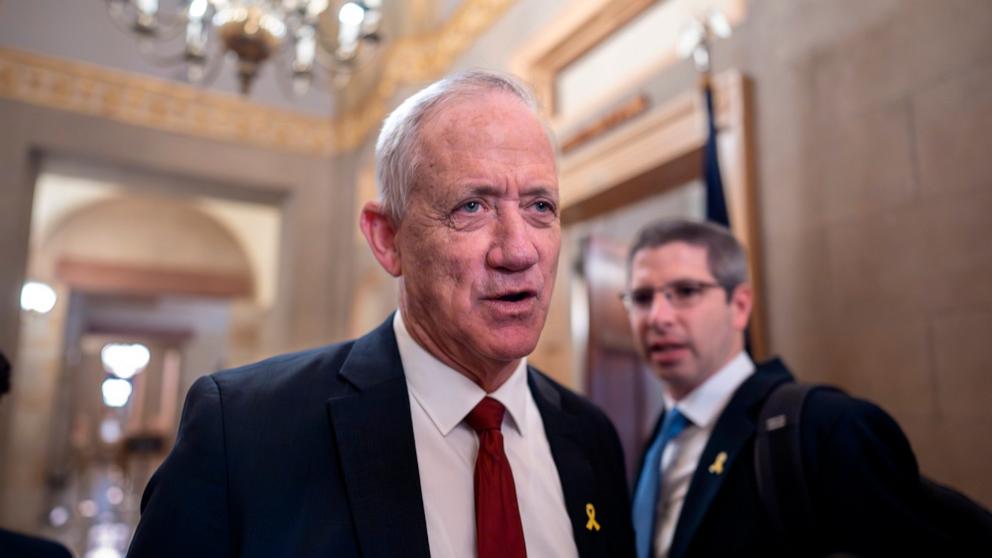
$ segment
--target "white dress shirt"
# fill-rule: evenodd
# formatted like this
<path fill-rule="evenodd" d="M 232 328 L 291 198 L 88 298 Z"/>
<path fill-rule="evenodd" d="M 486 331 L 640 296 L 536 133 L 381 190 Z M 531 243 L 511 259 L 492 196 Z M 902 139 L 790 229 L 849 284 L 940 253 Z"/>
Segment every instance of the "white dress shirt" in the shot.
<path fill-rule="evenodd" d="M 676 408 L 692 422 L 681 434 L 666 445 L 661 461 L 661 496 L 658 501 L 657 520 L 655 532 L 655 557 L 666 558 L 674 535 L 685 498 L 700 458 L 713 431 L 715 424 L 737 389 L 755 370 L 755 365 L 746 352 L 741 352 L 719 371 L 676 404 L 667 394 L 663 395 L 666 409 Z"/>
<path fill-rule="evenodd" d="M 397 310 L 393 324 L 407 383 L 430 550 L 432 558 L 464 558 L 476 556 L 474 474 L 478 443 L 478 436 L 463 419 L 487 394 L 483 389 L 465 376 L 444 364 L 420 346 L 407 332 L 401 313 Z M 577 557 L 578 553 L 574 540 L 570 521 L 566 513 L 563 490 L 545 433 L 543 422 L 529 389 L 525 358 L 507 381 L 489 396 L 506 406 L 502 430 L 505 450 L 512 470 L 528 557 Z"/>

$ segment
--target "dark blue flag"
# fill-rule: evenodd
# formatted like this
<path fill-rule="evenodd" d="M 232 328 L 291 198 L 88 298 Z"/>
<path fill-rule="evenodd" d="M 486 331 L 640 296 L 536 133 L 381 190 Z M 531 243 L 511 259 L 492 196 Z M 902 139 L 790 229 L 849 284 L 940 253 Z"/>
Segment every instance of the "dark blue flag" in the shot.
<path fill-rule="evenodd" d="M 704 92 L 707 115 L 707 138 L 704 150 L 704 170 L 706 206 L 705 220 L 729 227 L 730 225 L 718 159 L 717 134 L 713 104 L 713 94 L 711 86 L 708 82 L 704 86 Z"/>
<path fill-rule="evenodd" d="M 713 104 L 713 90 L 708 80 L 704 86 L 704 92 L 707 115 L 707 139 L 704 151 L 704 173 L 706 196 L 706 220 L 717 223 L 730 228 L 730 224 L 718 159 L 717 134 Z M 745 331 L 745 350 L 752 355 L 751 336 L 750 325 Z"/>

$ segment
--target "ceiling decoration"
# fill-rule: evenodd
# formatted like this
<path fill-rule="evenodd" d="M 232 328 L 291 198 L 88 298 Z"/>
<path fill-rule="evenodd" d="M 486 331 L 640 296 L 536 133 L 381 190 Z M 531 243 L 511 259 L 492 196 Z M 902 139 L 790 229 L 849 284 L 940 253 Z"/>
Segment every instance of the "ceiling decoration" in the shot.
<path fill-rule="evenodd" d="M 105 0 L 110 17 L 123 31 L 132 32 L 138 37 L 141 48 L 154 63 L 165 66 L 185 66 L 187 80 L 192 83 L 211 83 L 222 69 L 227 55 L 235 57 L 241 93 L 247 96 L 262 64 L 274 63 L 280 83 L 292 82 L 292 94 L 304 95 L 318 76 L 332 89 L 340 89 L 346 86 L 358 61 L 369 56 L 364 52 L 379 45 L 381 38 L 379 29 L 382 19 L 381 0 L 188 0 L 170 8 L 162 8 L 158 0 Z"/>
<path fill-rule="evenodd" d="M 0 96 L 32 104 L 100 117 L 135 125 L 226 141 L 249 143 L 261 147 L 285 150 L 314 155 L 323 155 L 332 152 L 331 130 L 327 120 L 287 110 L 267 107 L 230 95 L 210 92 L 194 87 L 83 63 L 69 61 L 7 49 L 0 49 Z"/>
<path fill-rule="evenodd" d="M 219 140 L 245 143 L 265 148 L 284 150 L 312 156 L 329 156 L 359 147 L 371 131 L 376 129 L 391 106 L 390 102 L 398 87 L 405 84 L 418 84 L 438 77 L 493 23 L 513 4 L 515 0 L 465 0 L 436 32 L 397 40 L 388 46 L 382 56 L 381 78 L 362 103 L 353 110 L 329 120 L 293 111 L 274 108 L 226 94 L 206 91 L 197 87 L 76 62 L 0 47 L 0 97 L 36 105 L 107 118 L 124 123 Z"/>

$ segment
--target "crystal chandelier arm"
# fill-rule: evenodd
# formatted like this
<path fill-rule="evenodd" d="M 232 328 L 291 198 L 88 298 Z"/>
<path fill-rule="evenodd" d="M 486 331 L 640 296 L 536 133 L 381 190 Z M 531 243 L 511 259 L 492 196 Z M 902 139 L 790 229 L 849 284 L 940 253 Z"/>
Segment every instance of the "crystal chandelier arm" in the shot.
<path fill-rule="evenodd" d="M 225 57 L 223 51 L 218 54 L 210 57 L 208 57 L 208 66 L 201 79 L 197 82 L 201 85 L 209 85 L 214 83 L 218 77 L 221 69 L 224 65 L 224 61 Z"/>
<path fill-rule="evenodd" d="M 169 41 L 180 35 L 184 31 L 186 16 L 184 12 L 176 13 L 158 11 L 157 2 L 154 3 L 154 11 L 151 4 L 139 7 L 144 0 L 105 0 L 107 11 L 113 24 L 124 33 L 135 33 L 141 36 L 155 39 L 161 41 Z"/>
<path fill-rule="evenodd" d="M 208 0 L 191 0 L 187 10 L 187 22 L 185 28 L 185 47 L 187 57 L 201 62 L 205 57 L 209 34 L 210 24 L 210 18 L 212 14 L 212 7 Z"/>
<path fill-rule="evenodd" d="M 121 32 L 125 34 L 135 33 L 134 25 L 134 21 L 128 17 L 128 7 L 131 3 L 126 0 L 105 0 L 106 7 L 106 11 L 112 24 Z"/>
<path fill-rule="evenodd" d="M 209 0 L 104 0 L 111 22 L 124 33 L 138 35 L 141 55 L 157 66 L 185 66 L 187 81 L 212 84 L 229 52 L 237 56 L 237 69 L 243 94 L 247 93 L 266 61 L 272 62 L 283 90 L 291 77 L 296 95 L 302 95 L 317 81 L 341 90 L 358 67 L 366 65 L 373 56 L 362 52 L 378 45 L 381 39 L 378 31 L 382 17 L 381 0 Z M 325 28 L 333 16 L 339 23 L 335 32 Z M 327 13 L 332 5 L 342 9 Z M 326 31 L 328 36 L 322 41 L 321 31 Z"/>
<path fill-rule="evenodd" d="M 284 58 L 280 56 L 273 59 L 273 64 L 276 77 L 275 80 L 282 94 L 287 98 L 293 98 L 297 96 L 305 94 L 310 88 L 313 83 L 315 76 L 311 72 L 305 81 L 300 81 L 295 74 L 291 79 L 287 77 L 294 72 L 288 71 Z"/>

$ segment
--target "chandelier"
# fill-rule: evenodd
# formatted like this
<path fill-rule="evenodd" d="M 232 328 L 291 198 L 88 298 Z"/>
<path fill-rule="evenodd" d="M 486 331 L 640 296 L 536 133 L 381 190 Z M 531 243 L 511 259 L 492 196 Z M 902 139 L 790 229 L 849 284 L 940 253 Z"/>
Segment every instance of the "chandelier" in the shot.
<path fill-rule="evenodd" d="M 161 9 L 159 0 L 106 0 L 109 13 L 115 23 L 139 36 L 143 50 L 161 65 L 184 65 L 186 79 L 193 83 L 209 83 L 215 79 L 226 55 L 237 59 L 237 71 L 241 93 L 247 95 L 263 64 L 270 60 L 280 67 L 277 74 L 291 82 L 293 94 L 304 95 L 319 76 L 335 88 L 342 88 L 348 83 L 364 45 L 375 46 L 380 42 L 381 0 L 354 0 L 333 2 L 337 8 L 337 19 L 323 15 L 331 8 L 332 0 L 175 0 L 171 9 Z M 327 27 L 337 28 L 328 38 Z"/>

